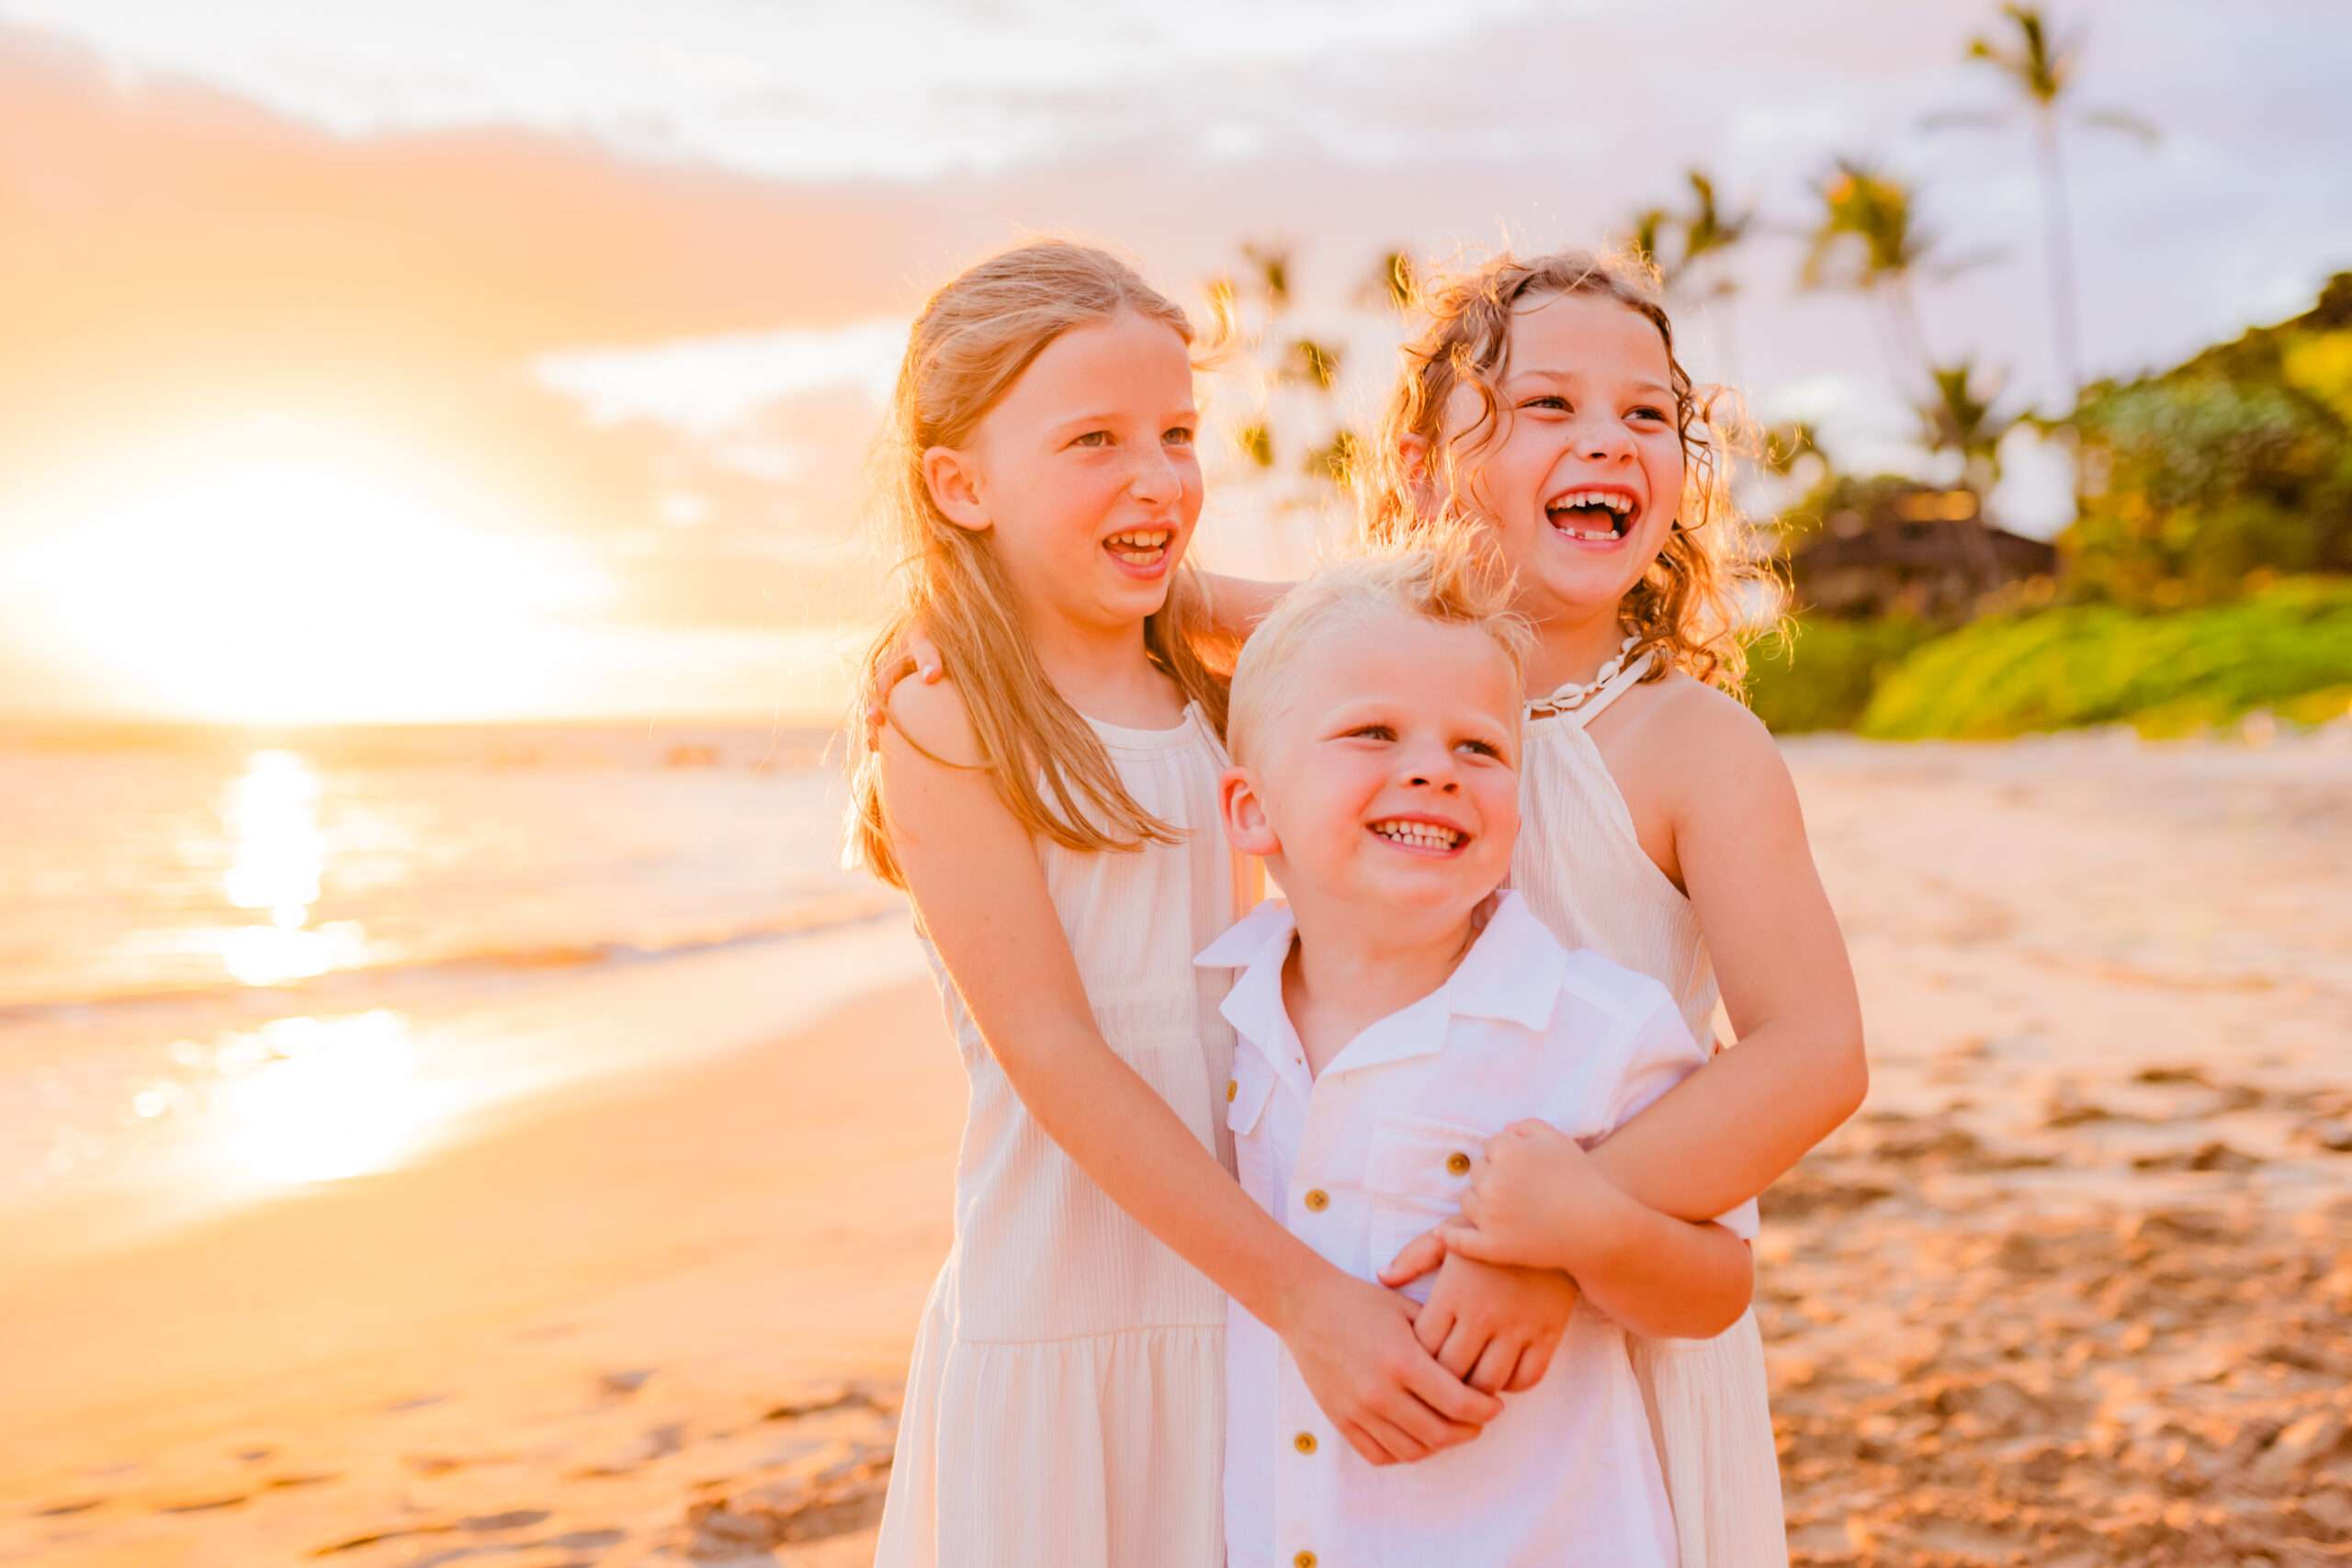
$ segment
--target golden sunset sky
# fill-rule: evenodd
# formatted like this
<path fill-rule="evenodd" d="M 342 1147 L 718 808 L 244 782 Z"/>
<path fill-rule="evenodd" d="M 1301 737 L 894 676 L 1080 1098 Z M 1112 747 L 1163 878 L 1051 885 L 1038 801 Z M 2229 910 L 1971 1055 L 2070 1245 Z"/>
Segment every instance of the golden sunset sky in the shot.
<path fill-rule="evenodd" d="M 244 720 L 707 716 L 826 720 L 871 566 L 847 548 L 856 468 L 910 310 L 955 266 L 1031 229 L 1076 227 L 1119 240 L 1172 290 L 1231 266 L 1243 239 L 1295 244 L 1306 307 L 1342 310 L 1381 250 L 1598 242 L 1703 164 L 1774 230 L 1740 261 L 1741 294 L 1691 327 L 1709 369 L 1739 378 L 1760 412 L 1816 417 L 1851 462 L 1899 461 L 1906 424 L 1858 302 L 1793 290 L 1810 185 L 1839 152 L 1875 153 L 1921 182 L 1928 221 L 1976 266 L 1927 288 L 1924 313 L 1937 352 L 2007 367 L 2019 401 L 2052 392 L 2033 175 L 2024 130 L 1930 133 L 1929 112 L 2003 102 L 1998 80 L 1960 58 L 1990 6 L 1863 0 L 1208 4 L 1179 8 L 934 0 L 842 6 L 718 0 L 0 0 L 0 716 L 139 715 Z M 2085 105 L 2130 110 L 2164 129 L 2156 147 L 2090 131 L 2069 141 L 2092 369 L 2141 369 L 2305 304 L 2329 271 L 2352 265 L 2351 11 L 2332 3 L 2113 0 L 2062 9 L 2087 30 Z M 2054 525 L 2047 498 L 2018 492 L 2020 525 Z"/>

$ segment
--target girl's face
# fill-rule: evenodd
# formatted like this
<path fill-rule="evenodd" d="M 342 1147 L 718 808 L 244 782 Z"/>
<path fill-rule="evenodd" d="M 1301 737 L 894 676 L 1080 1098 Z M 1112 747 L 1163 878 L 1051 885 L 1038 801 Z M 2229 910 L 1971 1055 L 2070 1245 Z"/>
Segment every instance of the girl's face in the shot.
<path fill-rule="evenodd" d="M 1652 321 L 1606 296 L 1555 295 L 1515 316 L 1499 381 L 1500 425 L 1483 446 L 1460 453 L 1477 506 L 1492 522 L 1502 556 L 1517 578 L 1519 608 L 1537 623 L 1616 604 L 1639 580 L 1661 549 L 1682 499 L 1685 468 L 1666 345 Z M 1464 388 L 1449 413 L 1449 431 L 1466 430 L 1481 411 L 1476 391 Z"/>
<path fill-rule="evenodd" d="M 1204 488 L 1194 446 L 1193 373 L 1186 344 L 1166 324 L 1125 312 L 1107 321 L 1070 329 L 1047 345 L 980 422 L 967 451 L 935 448 L 926 458 L 934 495 L 951 519 L 965 526 L 989 529 L 1012 584 L 1029 612 L 1085 631 L 1114 631 L 1135 626 L 1159 610 L 1200 513 Z"/>

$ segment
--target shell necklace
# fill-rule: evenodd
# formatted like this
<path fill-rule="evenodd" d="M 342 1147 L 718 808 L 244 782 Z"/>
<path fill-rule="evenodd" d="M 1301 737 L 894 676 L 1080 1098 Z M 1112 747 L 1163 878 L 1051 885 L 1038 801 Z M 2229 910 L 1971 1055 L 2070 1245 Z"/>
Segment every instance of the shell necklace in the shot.
<path fill-rule="evenodd" d="M 1589 682 L 1565 682 L 1545 697 L 1530 701 L 1526 706 L 1526 716 L 1530 720 L 1548 717 L 1575 711 L 1622 673 L 1628 659 L 1640 642 L 1638 636 L 1627 636 L 1621 645 L 1617 654 L 1600 667 Z"/>

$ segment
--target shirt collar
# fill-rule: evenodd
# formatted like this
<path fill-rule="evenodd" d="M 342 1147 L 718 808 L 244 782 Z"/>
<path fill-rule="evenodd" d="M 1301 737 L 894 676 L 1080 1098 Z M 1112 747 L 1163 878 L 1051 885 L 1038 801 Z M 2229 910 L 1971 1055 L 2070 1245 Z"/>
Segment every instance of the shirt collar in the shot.
<path fill-rule="evenodd" d="M 1454 1017 L 1487 1018 L 1540 1031 L 1549 1024 L 1565 975 L 1566 953 L 1515 892 L 1507 890 L 1493 896 L 1471 950 L 1446 982 L 1429 996 L 1372 1024 L 1326 1066 L 1326 1073 L 1347 1071 L 1433 1054 L 1442 1048 Z M 1194 962 L 1201 966 L 1241 968 L 1219 1010 L 1240 1034 L 1268 1047 L 1287 1032 L 1281 978 L 1296 925 L 1286 904 L 1269 899 L 1204 951 Z"/>
<path fill-rule="evenodd" d="M 1210 944 L 1193 961 L 1196 966 L 1241 969 L 1220 1006 L 1221 1014 L 1241 1036 L 1263 1048 L 1272 1045 L 1287 1019 L 1283 995 L 1283 973 L 1296 926 L 1285 901 L 1269 897 Z"/>

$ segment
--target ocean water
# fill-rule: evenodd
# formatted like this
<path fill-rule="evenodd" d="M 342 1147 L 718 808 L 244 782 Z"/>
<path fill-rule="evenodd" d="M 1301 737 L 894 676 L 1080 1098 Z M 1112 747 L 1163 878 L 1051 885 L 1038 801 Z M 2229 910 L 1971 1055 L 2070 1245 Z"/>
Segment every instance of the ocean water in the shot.
<path fill-rule="evenodd" d="M 843 775 L 822 734 L 745 729 L 511 728 L 241 733 L 49 728 L 0 732 L 0 1201 L 68 1182 L 223 1117 L 275 1115 L 282 1125 L 249 1143 L 282 1179 L 325 1179 L 386 1163 L 436 1021 L 610 972 L 820 933 L 899 907 L 883 887 L 838 863 Z"/>

